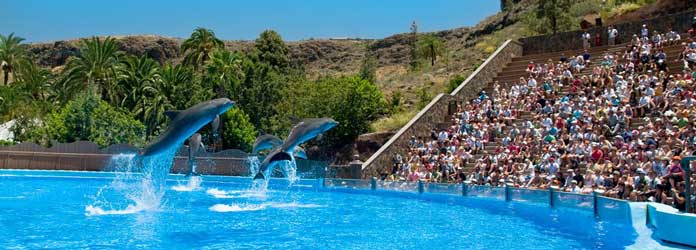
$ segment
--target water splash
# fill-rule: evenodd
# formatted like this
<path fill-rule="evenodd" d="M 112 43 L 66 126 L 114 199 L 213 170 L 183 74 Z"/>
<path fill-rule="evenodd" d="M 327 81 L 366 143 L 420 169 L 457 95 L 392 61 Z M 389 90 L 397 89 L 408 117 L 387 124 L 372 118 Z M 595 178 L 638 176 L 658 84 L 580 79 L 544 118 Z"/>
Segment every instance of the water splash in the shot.
<path fill-rule="evenodd" d="M 188 192 L 201 190 L 201 186 L 202 178 L 199 176 L 190 176 L 186 184 L 180 183 L 177 185 L 172 187 L 171 189 L 175 191 L 182 192 Z"/>
<path fill-rule="evenodd" d="M 108 169 L 116 172 L 116 176 L 109 185 L 102 187 L 99 191 L 93 198 L 92 204 L 85 207 L 85 211 L 87 216 L 100 215 L 129 214 L 136 213 L 143 211 L 155 211 L 160 210 L 163 202 L 163 197 L 166 190 L 166 179 L 169 173 L 173 160 L 175 149 L 170 151 L 157 155 L 142 158 L 133 154 L 121 154 L 112 156 L 109 164 Z"/>
<path fill-rule="evenodd" d="M 260 161 L 257 155 L 251 155 L 247 157 L 247 163 L 249 167 L 249 176 L 252 177 L 258 172 L 260 164 Z"/>
<path fill-rule="evenodd" d="M 280 166 L 286 178 L 287 178 L 289 182 L 288 186 L 293 184 L 300 179 L 297 175 L 297 165 L 295 160 L 293 156 L 292 161 L 283 161 L 279 163 Z"/>

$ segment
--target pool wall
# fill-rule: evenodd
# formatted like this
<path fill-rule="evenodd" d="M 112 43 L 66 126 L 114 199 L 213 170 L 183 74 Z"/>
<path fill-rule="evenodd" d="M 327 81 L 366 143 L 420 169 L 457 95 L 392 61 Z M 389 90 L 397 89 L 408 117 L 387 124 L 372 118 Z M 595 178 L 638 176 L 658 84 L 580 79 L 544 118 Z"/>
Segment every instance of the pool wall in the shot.
<path fill-rule="evenodd" d="M 561 192 L 553 189 L 543 190 L 522 189 L 509 186 L 503 187 L 494 187 L 465 184 L 445 184 L 418 182 L 389 182 L 376 180 L 338 179 L 325 179 L 323 182 L 324 188 L 336 190 L 361 190 L 361 193 L 392 191 L 399 192 L 412 197 L 421 194 L 429 194 L 446 195 L 450 197 L 478 197 L 510 202 L 544 205 L 554 208 L 565 208 L 581 210 L 592 214 L 598 219 L 615 221 L 625 223 L 630 223 L 632 219 L 630 206 L 628 201 L 615 199 L 601 196 L 594 193 L 592 195 Z"/>
<path fill-rule="evenodd" d="M 692 214 L 682 213 L 670 206 L 657 203 L 649 203 L 647 206 L 647 215 L 648 225 L 651 226 L 656 233 L 658 238 L 670 242 L 696 247 L 696 215 Z"/>

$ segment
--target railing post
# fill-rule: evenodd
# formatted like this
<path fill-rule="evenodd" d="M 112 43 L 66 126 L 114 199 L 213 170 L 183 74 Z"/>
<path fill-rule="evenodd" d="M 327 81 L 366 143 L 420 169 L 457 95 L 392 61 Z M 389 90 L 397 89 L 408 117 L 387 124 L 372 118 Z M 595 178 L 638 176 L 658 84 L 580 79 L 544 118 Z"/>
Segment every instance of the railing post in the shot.
<path fill-rule="evenodd" d="M 505 200 L 506 202 L 510 202 L 511 200 L 511 189 L 510 184 L 509 186 L 506 182 L 504 189 L 505 187 Z"/>
<path fill-rule="evenodd" d="M 599 216 L 598 209 L 598 196 L 596 191 L 593 191 L 593 206 L 594 216 L 597 217 Z"/>
<path fill-rule="evenodd" d="M 468 184 L 466 182 L 462 182 L 462 196 L 467 196 L 468 194 Z"/>
<path fill-rule="evenodd" d="M 424 193 L 424 182 L 422 180 L 418 180 L 418 193 L 420 194 Z"/>
<path fill-rule="evenodd" d="M 554 191 L 552 187 L 549 187 L 549 205 L 550 207 L 554 207 L 554 201 L 553 197 L 554 195 Z"/>
<path fill-rule="evenodd" d="M 371 190 L 374 190 L 372 191 L 376 190 L 377 184 L 377 179 L 376 177 L 372 177 L 371 182 Z"/>

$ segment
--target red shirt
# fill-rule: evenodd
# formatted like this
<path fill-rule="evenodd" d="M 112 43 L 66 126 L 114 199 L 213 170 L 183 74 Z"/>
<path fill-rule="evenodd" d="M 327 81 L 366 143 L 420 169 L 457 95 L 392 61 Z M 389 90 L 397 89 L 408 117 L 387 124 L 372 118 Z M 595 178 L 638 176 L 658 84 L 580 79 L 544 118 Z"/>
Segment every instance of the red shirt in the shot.
<path fill-rule="evenodd" d="M 594 149 L 591 153 L 591 157 L 594 162 L 595 162 L 602 158 L 603 156 L 603 151 L 599 149 L 595 150 Z"/>

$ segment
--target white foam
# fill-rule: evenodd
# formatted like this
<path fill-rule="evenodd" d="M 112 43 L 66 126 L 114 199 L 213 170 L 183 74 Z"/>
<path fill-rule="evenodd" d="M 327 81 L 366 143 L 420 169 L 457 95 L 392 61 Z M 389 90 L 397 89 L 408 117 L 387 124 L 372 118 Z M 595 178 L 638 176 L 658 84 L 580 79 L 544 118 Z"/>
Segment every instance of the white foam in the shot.
<path fill-rule="evenodd" d="M 132 205 L 128 205 L 125 209 L 119 210 L 114 210 L 110 209 L 108 210 L 104 210 L 103 208 L 91 206 L 92 205 L 88 205 L 85 209 L 86 215 L 89 216 L 110 215 L 120 215 L 131 214 L 146 210 L 144 208 Z"/>
<path fill-rule="evenodd" d="M 250 190 L 239 191 L 239 190 L 228 191 L 220 190 L 216 188 L 211 188 L 213 189 L 208 189 L 206 192 L 207 194 L 219 199 L 223 199 L 244 198 L 263 198 L 267 197 L 265 192 L 261 192 Z"/>
<path fill-rule="evenodd" d="M 209 208 L 210 211 L 219 212 L 237 212 L 252 211 L 256 211 L 261 210 L 266 208 L 268 206 L 260 205 L 245 205 L 241 206 L 233 204 L 231 205 L 219 204 L 217 204 Z"/>
<path fill-rule="evenodd" d="M 296 202 L 284 203 L 268 202 L 270 203 L 254 204 L 244 204 L 240 205 L 236 204 L 232 204 L 228 205 L 224 204 L 217 204 L 209 208 L 210 211 L 219 212 L 242 212 L 263 210 L 267 208 L 287 209 L 288 208 L 316 208 L 325 207 L 320 205 L 314 204 L 303 204 Z"/>
<path fill-rule="evenodd" d="M 0 197 L 0 199 L 23 199 L 26 197 L 24 196 L 9 196 L 5 197 Z"/>
<path fill-rule="evenodd" d="M 180 184 L 172 187 L 171 189 L 175 191 L 182 192 L 188 192 L 197 191 L 201 189 L 201 185 L 202 179 L 200 176 L 191 176 L 186 185 Z"/>

